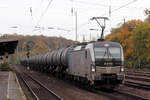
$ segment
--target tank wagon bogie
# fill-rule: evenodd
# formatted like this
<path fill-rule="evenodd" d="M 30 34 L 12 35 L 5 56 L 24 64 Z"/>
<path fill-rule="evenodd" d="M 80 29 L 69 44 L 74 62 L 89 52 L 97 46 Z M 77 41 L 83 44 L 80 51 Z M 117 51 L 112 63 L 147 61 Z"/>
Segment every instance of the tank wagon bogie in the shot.
<path fill-rule="evenodd" d="M 87 83 L 96 87 L 110 87 L 112 88 L 117 86 L 123 82 L 124 78 L 124 61 L 123 50 L 120 44 L 115 42 L 94 42 L 92 43 L 82 44 L 74 46 L 67 47 L 52 51 L 42 55 L 37 55 L 33 56 L 28 59 L 24 59 L 19 62 L 24 66 L 28 66 L 28 62 L 30 68 L 44 72 L 48 72 L 51 73 L 74 80 L 80 81 L 84 83 Z"/>

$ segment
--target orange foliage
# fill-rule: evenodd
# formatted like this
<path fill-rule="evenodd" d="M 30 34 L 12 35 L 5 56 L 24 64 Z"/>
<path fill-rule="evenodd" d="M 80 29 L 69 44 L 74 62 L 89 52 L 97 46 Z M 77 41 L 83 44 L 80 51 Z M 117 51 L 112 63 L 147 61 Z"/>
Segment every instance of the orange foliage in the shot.
<path fill-rule="evenodd" d="M 112 33 L 107 36 L 106 39 L 108 41 L 120 42 L 120 43 L 122 46 L 124 50 L 124 54 L 126 59 L 130 58 L 134 58 L 134 54 L 133 51 L 134 53 L 134 48 L 132 36 L 134 34 L 133 31 L 133 30 L 137 27 L 135 26 L 139 24 L 143 22 L 139 20 L 132 20 L 130 21 L 129 21 L 124 24 L 120 27 L 115 29 L 115 28 L 111 30 L 113 30 Z"/>

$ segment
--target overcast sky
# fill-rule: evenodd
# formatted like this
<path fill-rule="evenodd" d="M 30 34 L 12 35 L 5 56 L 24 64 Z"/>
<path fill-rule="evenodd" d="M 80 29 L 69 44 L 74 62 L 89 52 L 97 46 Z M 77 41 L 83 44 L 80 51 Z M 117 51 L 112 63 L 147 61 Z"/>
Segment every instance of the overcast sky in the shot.
<path fill-rule="evenodd" d="M 147 16 L 144 15 L 144 10 L 145 8 L 149 8 L 150 0 L 0 0 L 0 33 L 4 34 L 5 33 L 12 34 L 14 33 L 26 35 L 37 35 L 58 36 L 62 36 L 69 39 L 75 40 L 75 12 L 77 12 L 78 22 L 78 40 L 82 40 L 83 35 L 85 35 L 86 40 L 89 40 L 90 34 L 92 34 L 92 37 L 97 37 L 99 32 L 101 31 L 92 31 L 88 29 L 100 29 L 100 28 L 96 22 L 97 21 L 91 21 L 90 18 L 95 17 L 102 16 L 109 17 L 109 21 L 107 21 L 105 33 L 105 35 L 109 34 L 110 29 L 117 26 L 118 23 L 123 23 L 123 20 L 125 17 L 126 21 L 133 19 L 138 19 L 145 20 L 143 19 Z M 111 11 L 113 11 L 110 17 L 109 12 L 109 6 L 111 6 Z M 35 26 L 40 27 L 42 28 L 38 29 L 40 28 L 34 28 Z M 54 29 L 48 29 L 48 27 L 52 28 Z M 118 9 L 116 10 L 114 12 L 114 9 Z M 72 13 L 72 9 L 73 7 L 73 11 Z M 17 26 L 17 28 L 15 27 L 13 26 Z"/>

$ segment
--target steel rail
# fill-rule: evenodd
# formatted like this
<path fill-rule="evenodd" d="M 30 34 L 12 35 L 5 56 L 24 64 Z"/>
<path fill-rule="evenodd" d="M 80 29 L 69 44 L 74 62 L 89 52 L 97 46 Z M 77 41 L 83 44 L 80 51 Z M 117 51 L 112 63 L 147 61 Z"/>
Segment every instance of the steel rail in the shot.
<path fill-rule="evenodd" d="M 51 90 L 45 86 L 39 81 L 34 78 L 30 75 L 26 73 L 23 73 L 29 77 L 38 84 L 46 90 L 58 98 L 58 100 L 65 100 L 63 98 L 59 96 Z"/>
<path fill-rule="evenodd" d="M 150 98 L 148 98 L 141 96 L 131 93 L 129 93 L 121 91 L 117 91 L 117 93 L 122 94 L 128 97 L 129 96 L 134 98 L 134 100 L 150 100 Z"/>
<path fill-rule="evenodd" d="M 142 84 L 134 82 L 131 82 L 126 80 L 124 83 L 124 85 L 132 87 L 146 90 L 150 90 L 150 85 Z"/>
<path fill-rule="evenodd" d="M 16 75 L 19 76 L 28 89 L 32 95 L 33 95 L 36 100 L 40 100 L 38 97 L 31 88 L 25 80 L 21 75 L 21 74 L 17 72 Z"/>

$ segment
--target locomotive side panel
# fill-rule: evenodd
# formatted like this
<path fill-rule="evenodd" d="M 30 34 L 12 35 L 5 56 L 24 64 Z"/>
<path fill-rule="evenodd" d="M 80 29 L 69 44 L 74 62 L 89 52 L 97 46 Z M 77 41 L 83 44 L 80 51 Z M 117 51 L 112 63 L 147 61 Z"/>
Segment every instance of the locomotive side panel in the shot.
<path fill-rule="evenodd" d="M 69 54 L 69 58 L 68 56 L 69 60 L 68 58 L 69 62 L 69 74 L 72 75 L 81 77 L 85 78 L 89 78 L 91 77 L 90 72 L 91 74 L 91 66 L 92 62 L 89 50 L 81 50 L 77 51 L 74 51 L 70 53 Z"/>

